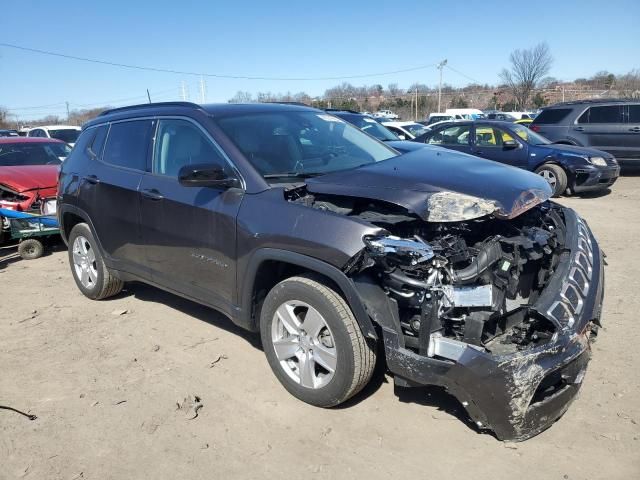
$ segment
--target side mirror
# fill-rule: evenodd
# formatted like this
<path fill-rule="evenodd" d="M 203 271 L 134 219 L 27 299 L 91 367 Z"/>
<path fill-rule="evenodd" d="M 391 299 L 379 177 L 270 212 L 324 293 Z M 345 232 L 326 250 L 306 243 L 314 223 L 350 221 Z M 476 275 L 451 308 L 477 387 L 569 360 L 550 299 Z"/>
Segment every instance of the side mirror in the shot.
<path fill-rule="evenodd" d="M 237 178 L 233 177 L 228 177 L 221 166 L 216 164 L 195 164 L 183 166 L 179 171 L 178 178 L 180 184 L 186 187 L 208 187 L 227 188 L 238 187 L 240 184 Z"/>
<path fill-rule="evenodd" d="M 503 142 L 503 147 L 505 150 L 509 150 L 518 148 L 519 146 L 519 144 L 514 140 L 506 140 L 504 141 Z"/>

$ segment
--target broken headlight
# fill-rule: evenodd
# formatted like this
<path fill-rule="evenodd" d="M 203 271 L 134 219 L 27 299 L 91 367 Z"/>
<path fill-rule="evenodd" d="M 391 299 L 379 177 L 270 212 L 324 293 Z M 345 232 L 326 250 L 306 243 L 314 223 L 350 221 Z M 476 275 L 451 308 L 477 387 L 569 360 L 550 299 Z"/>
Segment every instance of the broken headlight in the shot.
<path fill-rule="evenodd" d="M 455 222 L 469 220 L 481 217 L 495 212 L 499 207 L 495 201 L 484 199 L 478 197 L 452 192 L 445 191 L 433 194 L 428 201 L 428 221 L 433 222 Z"/>

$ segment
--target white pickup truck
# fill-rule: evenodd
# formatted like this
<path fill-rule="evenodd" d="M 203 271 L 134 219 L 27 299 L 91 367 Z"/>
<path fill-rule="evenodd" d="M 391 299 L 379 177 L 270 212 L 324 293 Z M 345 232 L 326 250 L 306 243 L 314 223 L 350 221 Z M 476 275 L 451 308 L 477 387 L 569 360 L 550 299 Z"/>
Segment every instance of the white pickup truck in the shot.
<path fill-rule="evenodd" d="M 373 114 L 373 117 L 378 118 L 386 118 L 391 120 L 395 120 L 399 119 L 399 116 L 390 110 L 379 110 Z"/>

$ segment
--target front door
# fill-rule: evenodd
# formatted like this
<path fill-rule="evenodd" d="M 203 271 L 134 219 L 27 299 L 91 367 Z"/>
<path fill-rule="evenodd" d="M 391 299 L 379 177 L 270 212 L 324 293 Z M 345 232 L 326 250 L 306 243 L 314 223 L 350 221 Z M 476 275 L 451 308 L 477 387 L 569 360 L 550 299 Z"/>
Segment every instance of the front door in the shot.
<path fill-rule="evenodd" d="M 152 164 L 152 172 L 144 176 L 140 184 L 141 212 L 140 229 L 146 249 L 146 260 L 154 280 L 161 285 L 227 311 L 235 288 L 236 218 L 244 193 L 240 188 L 186 187 L 178 182 L 178 173 L 181 167 L 191 164 L 217 163 L 232 175 L 232 169 L 226 156 L 209 135 L 198 125 L 190 120 L 169 118 L 159 120 L 155 136 Z"/>

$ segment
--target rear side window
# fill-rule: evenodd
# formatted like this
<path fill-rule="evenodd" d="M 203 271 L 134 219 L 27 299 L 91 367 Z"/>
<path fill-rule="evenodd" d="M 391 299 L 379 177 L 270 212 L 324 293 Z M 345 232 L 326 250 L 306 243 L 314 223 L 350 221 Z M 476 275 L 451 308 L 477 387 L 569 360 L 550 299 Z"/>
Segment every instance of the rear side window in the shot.
<path fill-rule="evenodd" d="M 104 162 L 117 166 L 143 171 L 146 170 L 147 156 L 151 131 L 153 123 L 151 120 L 138 120 L 136 121 L 129 121 L 112 124 L 109 133 L 102 158 Z"/>
<path fill-rule="evenodd" d="M 629 123 L 640 123 L 640 104 L 636 104 L 634 105 L 629 105 Z"/>
<path fill-rule="evenodd" d="M 437 131 L 430 135 L 427 134 L 426 143 L 437 145 L 468 145 L 470 138 L 470 125 L 463 125 L 461 126 L 451 126 Z"/>
<path fill-rule="evenodd" d="M 578 122 L 582 124 L 587 123 L 593 124 L 612 123 L 623 123 L 623 105 L 610 105 L 608 106 L 596 106 L 590 107 L 579 117 Z"/>
<path fill-rule="evenodd" d="M 556 109 L 550 109 L 542 111 L 536 118 L 535 121 L 536 124 L 555 124 L 559 123 L 567 117 L 571 111 L 571 109 L 558 108 Z"/>

